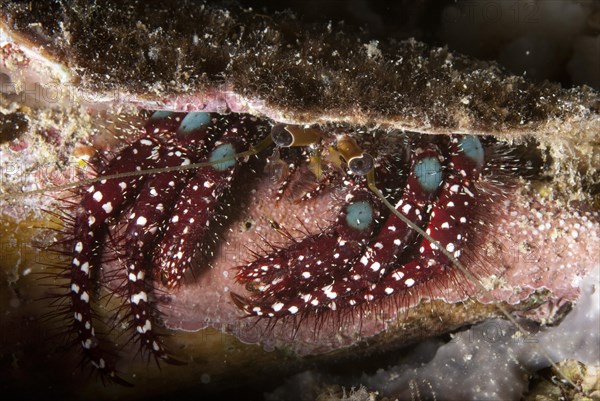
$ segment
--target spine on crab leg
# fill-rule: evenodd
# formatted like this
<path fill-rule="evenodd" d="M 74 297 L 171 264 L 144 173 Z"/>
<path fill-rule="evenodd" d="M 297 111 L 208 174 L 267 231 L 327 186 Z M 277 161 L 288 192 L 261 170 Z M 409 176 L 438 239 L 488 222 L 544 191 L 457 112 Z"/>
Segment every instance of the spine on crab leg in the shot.
<path fill-rule="evenodd" d="M 453 136 L 451 140 L 448 173 L 440 190 L 439 196 L 433 204 L 426 232 L 434 239 L 435 244 L 423 237 L 418 247 L 417 254 L 412 261 L 400 264 L 391 272 L 384 277 L 378 285 L 369 287 L 362 295 L 354 297 L 356 302 L 360 300 L 374 301 L 399 292 L 409 290 L 416 285 L 429 281 L 436 275 L 442 276 L 449 273 L 453 267 L 453 262 L 443 253 L 439 250 L 439 246 L 443 247 L 455 258 L 459 260 L 469 243 L 473 225 L 472 217 L 477 207 L 481 205 L 481 196 L 476 189 L 475 184 L 479 178 L 484 166 L 484 151 L 480 140 L 475 136 Z"/>
<path fill-rule="evenodd" d="M 333 283 L 330 277 L 336 276 L 338 270 L 343 269 L 357 259 L 363 252 L 367 242 L 377 228 L 379 216 L 383 211 L 380 204 L 367 189 L 358 185 L 346 198 L 346 203 L 334 224 L 323 233 L 311 235 L 285 248 L 279 249 L 244 266 L 240 267 L 236 277 L 237 281 L 244 283 L 252 293 L 251 298 L 245 298 L 237 294 L 232 294 L 233 301 L 249 315 L 279 318 L 288 315 L 302 315 L 306 309 L 317 309 L 326 306 L 331 309 L 335 309 L 338 295 L 332 288 Z M 321 277 L 316 284 L 313 277 Z"/>
<path fill-rule="evenodd" d="M 436 145 L 430 143 L 424 148 L 418 147 L 412 154 L 412 163 L 405 188 L 402 197 L 395 205 L 395 209 L 416 225 L 423 228 L 427 221 L 428 207 L 437 194 L 442 180 L 444 158 Z M 413 245 L 417 237 L 417 233 L 397 216 L 391 213 L 376 238 L 372 241 L 364 254 L 358 262 L 354 264 L 347 275 L 359 286 L 369 285 L 377 282 L 389 271 L 390 267 L 399 261 L 406 249 Z M 345 282 L 337 285 L 347 288 L 341 289 L 343 293 L 354 289 L 345 285 Z"/>
<path fill-rule="evenodd" d="M 81 345 L 85 357 L 104 375 L 114 381 L 127 383 L 118 377 L 99 344 L 94 328 L 90 303 L 92 292 L 91 275 L 97 270 L 101 257 L 99 253 L 100 244 L 107 230 L 107 220 L 113 217 L 129 202 L 135 197 L 137 189 L 144 180 L 144 177 L 128 177 L 130 178 L 104 180 L 89 187 L 81 200 L 74 223 L 72 255 L 70 267 L 70 293 L 73 318 L 73 330 L 76 334 L 76 341 Z M 133 143 L 116 156 L 99 175 L 109 175 L 126 171 L 135 171 L 154 167 L 160 146 L 158 142 L 149 138 L 143 138 Z"/>
<path fill-rule="evenodd" d="M 158 361 L 176 362 L 169 354 L 152 327 L 152 312 L 149 302 L 150 285 L 146 279 L 147 266 L 151 261 L 148 256 L 164 228 L 177 199 L 178 195 L 193 173 L 191 170 L 176 170 L 153 175 L 148 178 L 135 201 L 125 231 L 125 256 L 127 275 L 126 286 L 134 337 L 138 340 L 142 351 L 147 351 Z M 156 112 L 150 119 L 153 134 L 160 132 L 175 132 L 175 138 L 168 141 L 161 149 L 158 167 L 185 166 L 198 161 L 205 155 L 208 147 L 212 145 L 217 135 L 211 124 L 212 116 L 207 113 L 190 113 L 179 118 L 175 113 Z M 169 123 L 176 118 L 181 125 L 175 128 Z M 189 149 L 179 145 L 186 145 Z"/>
<path fill-rule="evenodd" d="M 286 268 L 291 262 L 269 255 L 254 262 L 240 271 L 238 279 L 249 281 L 262 292 L 261 297 L 276 300 L 273 304 L 285 304 L 278 314 L 270 313 L 275 316 L 328 309 L 340 309 L 355 305 L 355 301 L 347 297 L 348 293 L 359 290 L 379 280 L 382 273 L 399 258 L 402 252 L 416 240 L 416 233 L 398 218 L 391 214 L 377 234 L 374 229 L 364 233 L 362 250 L 355 254 L 331 261 L 314 249 L 320 249 L 322 243 L 324 249 L 338 249 L 336 242 L 344 244 L 348 243 L 341 230 L 334 229 L 330 234 L 332 244 L 327 243 L 328 237 L 322 236 L 315 240 L 319 247 L 304 241 L 295 247 L 298 254 L 286 250 L 288 259 L 302 261 L 301 265 L 292 269 Z M 442 179 L 442 157 L 436 144 L 429 144 L 424 148 L 417 148 L 413 153 L 412 165 L 407 180 L 407 184 L 401 199 L 396 206 L 410 219 L 421 227 L 426 221 L 426 207 L 437 192 Z M 399 185 L 401 169 L 387 168 L 387 174 L 380 174 L 380 184 L 386 186 Z M 285 276 L 264 268 L 271 266 L 276 267 L 284 265 L 278 270 L 286 272 Z M 335 225 L 339 226 L 346 224 L 343 219 L 345 212 Z M 378 200 L 370 206 L 373 210 L 377 210 Z M 293 287 L 289 285 L 291 280 L 297 281 Z M 258 308 L 251 311 L 259 312 Z M 369 246 L 363 246 L 368 241 Z M 244 306 L 247 311 L 250 307 Z"/>
<path fill-rule="evenodd" d="M 164 236 L 156 248 L 153 258 L 154 270 L 159 272 L 160 278 L 164 285 L 171 288 L 176 286 L 180 281 L 184 273 L 190 266 L 205 237 L 209 231 L 211 222 L 216 215 L 221 197 L 230 187 L 232 182 L 239 170 L 239 161 L 234 158 L 235 154 L 248 150 L 259 134 L 259 122 L 249 117 L 242 117 L 239 121 L 235 121 L 225 128 L 224 133 L 206 159 L 214 164 L 199 168 L 182 190 L 174 206 Z"/>
<path fill-rule="evenodd" d="M 444 158 L 434 144 L 416 151 L 408 181 L 407 190 L 395 208 L 419 226 L 427 224 L 426 232 L 432 236 L 436 243 L 421 239 L 403 222 L 390 217 L 363 257 L 355 263 L 350 263 L 328 272 L 326 267 L 318 268 L 314 261 L 310 261 L 311 270 L 306 266 L 305 270 L 310 271 L 310 283 L 305 289 L 296 282 L 293 286 L 285 285 L 295 277 L 281 277 L 267 274 L 270 270 L 285 261 L 270 254 L 241 269 L 238 279 L 252 284 L 261 293 L 249 300 L 235 295 L 234 300 L 240 308 L 252 315 L 272 317 L 281 317 L 300 312 L 305 313 L 359 307 L 411 289 L 416 285 L 432 279 L 435 274 L 443 274 L 453 263 L 437 249 L 437 244 L 443 246 L 457 258 L 468 244 L 470 228 L 469 216 L 478 199 L 474 184 L 478 179 L 483 167 L 484 151 L 477 137 L 452 137 L 448 166 L 444 169 L 442 162 Z M 383 251 L 387 246 L 394 252 L 373 254 L 374 250 Z M 327 278 L 326 285 L 322 287 L 318 282 L 320 278 Z M 300 275 L 296 271 L 295 278 L 301 282 Z M 265 310 L 270 305 L 278 311 Z M 302 253 L 307 255 L 307 247 L 303 246 Z"/>
<path fill-rule="evenodd" d="M 459 258 L 467 244 L 472 224 L 470 217 L 479 199 L 474 184 L 478 180 L 484 164 L 484 150 L 478 138 L 471 136 L 456 136 L 451 139 L 448 165 L 444 169 L 440 162 L 443 158 L 441 154 L 432 149 L 417 155 L 409 180 L 414 191 L 410 191 L 407 198 L 400 201 L 396 208 L 413 222 L 427 223 L 426 231 L 436 242 L 431 244 L 426 238 L 417 239 L 415 234 L 410 235 L 419 242 L 410 241 L 396 248 L 394 254 L 385 256 L 380 253 L 374 263 L 386 260 L 386 271 L 378 274 L 381 270 L 381 264 L 374 268 L 364 263 L 357 264 L 353 267 L 356 277 L 346 278 L 336 281 L 333 289 L 340 294 L 338 305 L 353 307 L 374 303 L 391 296 L 409 291 L 417 285 L 427 282 L 436 276 L 444 276 L 453 264 L 438 248 L 438 244 L 445 247 L 455 258 Z M 384 242 L 375 242 L 373 248 L 383 250 L 389 241 L 403 240 L 409 231 L 398 230 L 399 236 L 391 236 Z M 389 222 L 394 220 L 390 217 L 380 235 L 385 235 Z M 410 211 L 423 217 L 411 219 Z M 406 227 L 405 223 L 399 220 L 400 227 Z M 363 272 L 358 278 L 357 267 Z M 370 277 L 366 281 L 363 276 Z"/>

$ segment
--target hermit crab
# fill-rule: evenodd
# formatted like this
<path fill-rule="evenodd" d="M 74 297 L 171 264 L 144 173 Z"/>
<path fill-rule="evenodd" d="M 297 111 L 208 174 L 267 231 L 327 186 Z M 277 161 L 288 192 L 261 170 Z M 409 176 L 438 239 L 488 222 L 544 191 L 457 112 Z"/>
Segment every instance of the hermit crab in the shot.
<path fill-rule="evenodd" d="M 195 360 L 168 343 L 178 338 L 164 333 L 199 330 L 208 326 L 233 334 L 238 340 L 301 355 L 339 354 L 374 341 L 380 351 L 428 335 L 445 333 L 497 314 L 530 309 L 552 302 L 576 299 L 577 289 L 569 285 L 592 268 L 598 238 L 596 141 L 600 127 L 598 94 L 589 88 L 568 91 L 550 83 L 534 85 L 501 69 L 413 41 L 379 43 L 337 27 L 306 27 L 285 13 L 274 19 L 246 9 L 187 3 L 180 8 L 133 2 L 104 8 L 76 1 L 72 7 L 54 2 L 46 18 L 36 6 L 27 11 L 19 4 L 3 3 L 2 64 L 15 88 L 7 103 L 20 93 L 43 94 L 23 99 L 19 114 L 48 108 L 47 114 L 31 123 L 49 139 L 68 115 L 76 122 L 70 136 L 59 133 L 52 155 L 58 161 L 67 154 L 79 164 L 73 171 L 58 163 L 52 167 L 51 186 L 27 181 L 24 190 L 10 181 L 1 187 L 7 215 L 21 213 L 19 200 L 41 194 L 46 205 L 37 211 L 58 220 L 61 227 L 39 247 L 64 256 L 41 269 L 51 284 L 44 296 L 52 300 L 48 314 L 63 323 L 64 337 L 103 380 L 128 385 L 136 382 L 111 335 L 123 331 L 135 350 L 164 366 L 190 364 Z M 513 256 L 535 249 L 535 264 Z M 584 228 L 572 235 L 574 225 Z"/>

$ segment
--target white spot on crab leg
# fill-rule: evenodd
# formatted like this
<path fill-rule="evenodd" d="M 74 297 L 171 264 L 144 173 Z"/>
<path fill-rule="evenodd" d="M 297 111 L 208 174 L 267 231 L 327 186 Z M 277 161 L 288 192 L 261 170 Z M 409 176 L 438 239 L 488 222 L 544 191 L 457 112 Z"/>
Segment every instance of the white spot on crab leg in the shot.
<path fill-rule="evenodd" d="M 145 302 L 147 302 L 147 294 L 143 291 L 140 292 L 132 295 L 131 298 L 131 302 L 135 304 L 139 304 L 140 300 L 142 300 Z"/>
<path fill-rule="evenodd" d="M 144 326 L 137 326 L 136 330 L 141 334 L 143 334 L 151 330 L 152 328 L 151 322 L 148 320 L 146 320 L 144 324 Z"/>
<path fill-rule="evenodd" d="M 90 263 L 86 262 L 82 264 L 80 269 L 84 274 L 89 275 L 89 264 Z"/>
<path fill-rule="evenodd" d="M 330 286 L 323 287 L 322 290 L 329 299 L 333 299 L 337 298 L 337 293 L 333 291 L 332 292 L 333 286 L 334 285 L 328 285 Z"/>
<path fill-rule="evenodd" d="M 392 274 L 392 277 L 397 281 L 401 280 L 404 276 L 404 273 L 397 271 Z"/>
<path fill-rule="evenodd" d="M 467 187 L 463 187 L 463 189 L 467 195 L 471 197 L 475 197 L 475 196 Z"/>
<path fill-rule="evenodd" d="M 113 207 L 111 202 L 108 202 L 102 205 L 102 209 L 108 214 L 109 214 L 113 211 Z"/>
<path fill-rule="evenodd" d="M 90 297 L 89 299 L 89 294 L 85 291 L 81 293 L 80 297 L 81 301 L 86 302 L 84 303 L 89 303 Z"/>

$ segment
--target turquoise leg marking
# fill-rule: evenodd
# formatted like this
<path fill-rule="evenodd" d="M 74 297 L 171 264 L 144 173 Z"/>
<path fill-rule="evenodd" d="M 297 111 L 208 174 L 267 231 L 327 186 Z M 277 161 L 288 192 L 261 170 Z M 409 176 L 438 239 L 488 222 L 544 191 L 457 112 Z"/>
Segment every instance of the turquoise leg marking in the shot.
<path fill-rule="evenodd" d="M 433 192 L 438 188 L 442 181 L 442 168 L 438 159 L 433 157 L 428 157 L 418 161 L 414 168 L 415 168 L 415 174 L 422 189 L 427 192 Z"/>
<path fill-rule="evenodd" d="M 232 144 L 223 144 L 214 149 L 211 153 L 209 160 L 211 163 L 220 161 L 220 160 L 234 157 L 236 153 L 234 148 Z M 236 164 L 236 159 L 232 159 L 220 163 L 212 164 L 212 167 L 216 170 L 220 171 L 224 171 L 232 167 Z"/>
<path fill-rule="evenodd" d="M 150 118 L 153 119 L 161 119 L 166 118 L 175 113 L 169 111 L 159 110 L 160 111 L 155 111 L 151 116 Z"/>
<path fill-rule="evenodd" d="M 194 112 L 186 115 L 180 124 L 179 131 L 186 133 L 196 130 L 210 123 L 211 119 L 210 113 L 202 112 Z"/>
<path fill-rule="evenodd" d="M 373 209 L 370 203 L 366 201 L 360 201 L 348 205 L 347 208 L 346 221 L 349 227 L 361 231 L 369 228 L 373 220 Z"/>
<path fill-rule="evenodd" d="M 466 156 L 472 160 L 478 165 L 483 164 L 484 160 L 484 150 L 480 141 L 476 136 L 469 135 L 463 137 L 459 143 L 459 147 Z"/>

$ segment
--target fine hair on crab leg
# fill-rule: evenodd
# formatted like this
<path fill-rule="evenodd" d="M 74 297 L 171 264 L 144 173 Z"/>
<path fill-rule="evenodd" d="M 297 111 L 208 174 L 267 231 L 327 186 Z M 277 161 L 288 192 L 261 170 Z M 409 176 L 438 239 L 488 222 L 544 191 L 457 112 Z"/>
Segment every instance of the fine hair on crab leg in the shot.
<path fill-rule="evenodd" d="M 425 231 L 434 241 L 423 238 L 418 246 L 417 255 L 410 261 L 397 263 L 391 271 L 383 277 L 379 285 L 370 287 L 354 300 L 374 301 L 428 281 L 436 274 L 455 274 L 452 270 L 453 260 L 458 260 L 473 239 L 469 237 L 472 230 L 474 212 L 485 203 L 475 184 L 479 178 L 484 165 L 484 151 L 479 138 L 472 136 L 455 136 L 451 138 L 449 160 L 446 177 L 440 182 L 442 186 L 438 198 L 432 203 L 429 221 Z M 442 247 L 453 255 L 452 261 L 438 250 Z"/>
<path fill-rule="evenodd" d="M 239 161 L 235 160 L 237 154 L 253 154 L 254 149 L 249 149 L 251 144 L 263 134 L 263 125 L 255 119 L 245 116 L 238 119 L 233 118 L 223 134 L 208 157 L 209 166 L 199 168 L 183 189 L 174 207 L 163 237 L 157 247 L 153 257 L 153 264 L 164 285 L 168 287 L 174 287 L 179 283 L 185 272 L 190 266 L 197 252 L 202 246 L 218 207 L 218 203 L 223 195 L 230 187 L 239 170 Z"/>
<path fill-rule="evenodd" d="M 368 241 L 377 231 L 381 221 L 387 214 L 387 210 L 378 202 L 374 202 L 365 180 L 358 174 L 353 178 L 348 177 L 345 183 L 352 189 L 345 198 L 340 214 L 332 225 L 321 232 L 293 242 L 290 246 L 283 248 L 272 246 L 272 252 L 239 269 L 236 279 L 246 284 L 253 294 L 250 300 L 236 294 L 232 296 L 238 306 L 254 315 L 276 318 L 288 315 L 302 315 L 306 309 L 323 309 L 323 304 L 335 305 L 336 293 L 332 289 L 332 278 L 340 275 L 340 271 L 345 272 L 345 267 L 357 261 L 364 252 Z M 371 156 L 359 149 L 355 142 L 347 136 L 340 136 L 336 144 L 340 147 L 350 147 L 351 142 L 354 149 L 351 157 L 343 157 L 347 160 L 361 158 L 372 160 Z M 393 186 L 398 184 L 402 168 L 397 164 L 388 169 L 386 174 L 382 174 L 382 180 L 386 186 Z M 397 156 L 393 151 L 390 159 Z M 352 169 L 349 162 L 348 167 Z"/>
<path fill-rule="evenodd" d="M 112 361 L 108 361 L 95 333 L 90 302 L 93 296 L 91 276 L 96 274 L 101 262 L 100 245 L 107 232 L 107 220 L 117 214 L 129 202 L 135 197 L 137 189 L 146 177 L 132 177 L 128 179 L 103 180 L 87 189 L 84 193 L 78 209 L 78 214 L 74 221 L 73 232 L 72 258 L 70 263 L 71 277 L 69 286 L 71 301 L 73 331 L 76 335 L 76 341 L 81 345 L 85 357 L 105 376 L 111 380 L 127 383 L 118 377 L 112 365 Z M 133 171 L 154 166 L 161 145 L 155 140 L 145 137 L 127 147 L 109 163 L 107 167 L 100 172 L 100 176 L 122 171 Z"/>
<path fill-rule="evenodd" d="M 127 218 L 128 222 L 124 234 L 124 258 L 127 280 L 125 285 L 129 308 L 127 316 L 130 320 L 134 338 L 139 342 L 141 350 L 154 356 L 156 361 L 176 362 L 169 354 L 153 329 L 153 312 L 149 304 L 151 284 L 147 278 L 146 268 L 151 262 L 148 255 L 160 236 L 180 192 L 190 178 L 191 170 L 175 170 L 177 171 L 151 175 L 146 181 L 135 201 Z M 160 150 L 161 165 L 166 167 L 175 166 L 184 166 L 197 161 L 205 155 L 217 136 L 211 124 L 214 117 L 207 113 L 192 113 L 174 118 L 174 113 L 155 112 L 146 124 L 146 130 L 155 134 L 159 132 L 174 133 L 174 138 L 170 138 Z"/>
<path fill-rule="evenodd" d="M 443 158 L 436 144 L 431 143 L 421 148 L 418 143 L 413 143 L 412 150 L 413 156 L 412 163 L 402 198 L 396 204 L 395 209 L 403 214 L 416 225 L 421 226 L 427 222 L 427 213 L 426 209 L 435 196 L 442 181 Z M 397 261 L 405 250 L 413 244 L 417 234 L 412 228 L 400 221 L 395 214 L 390 214 L 375 240 L 371 242 L 368 249 L 359 262 L 350 269 L 349 275 L 353 281 L 372 284 L 376 282 L 389 271 L 391 265 Z"/>
<path fill-rule="evenodd" d="M 407 245 L 405 240 L 396 247 L 392 245 L 395 239 L 403 237 L 415 232 L 409 228 L 402 230 L 405 225 L 392 215 L 385 220 L 384 226 L 372 231 L 363 237 L 362 250 L 353 257 L 338 258 L 330 263 L 326 255 L 321 255 L 318 251 L 318 263 L 312 263 L 312 257 L 299 256 L 302 263 L 293 262 L 296 255 L 279 252 L 280 256 L 275 258 L 279 263 L 274 266 L 284 266 L 277 271 L 259 266 L 274 257 L 273 253 L 253 262 L 254 272 L 250 273 L 245 271 L 252 266 L 242 267 L 238 279 L 247 279 L 254 277 L 252 285 L 259 288 L 270 288 L 255 297 L 249 302 L 256 305 L 283 303 L 284 305 L 276 316 L 280 317 L 291 314 L 303 315 L 327 309 L 342 310 L 352 306 L 354 301 L 348 304 L 344 302 L 346 292 L 353 289 L 354 285 L 366 286 L 378 281 L 381 273 L 387 269 L 396 260 Z M 441 165 L 439 160 L 442 156 L 435 144 L 429 143 L 415 150 L 415 155 L 403 197 L 404 201 L 415 205 L 415 219 L 425 219 L 425 205 L 435 194 L 441 179 Z M 378 176 L 380 186 L 394 188 L 401 186 L 405 182 L 401 178 L 406 161 L 402 159 L 396 162 L 396 168 L 381 169 L 383 173 Z M 311 243 L 312 237 L 297 244 L 298 249 L 306 250 L 308 246 L 314 254 L 316 246 Z M 375 249 L 385 250 L 385 255 L 372 255 Z M 318 245 L 320 250 L 324 240 L 316 235 Z M 339 237 L 336 242 L 346 244 L 345 238 Z M 342 138 L 347 144 L 338 147 L 347 146 L 348 139 Z M 342 254 L 334 247 L 334 253 Z M 340 234 L 334 230 L 333 235 Z M 323 248 L 328 248 L 326 243 Z"/>
<path fill-rule="evenodd" d="M 268 269 L 263 268 L 270 266 L 262 259 L 252 264 L 254 272 L 249 274 L 245 271 L 249 266 L 242 268 L 238 278 L 247 280 L 254 276 L 254 287 L 270 289 L 254 296 L 250 303 L 256 306 L 244 306 L 244 310 L 252 310 L 255 314 L 262 313 L 264 308 L 256 305 L 272 304 L 276 305 L 283 304 L 278 317 L 291 314 L 305 314 L 329 309 L 334 310 L 346 310 L 364 302 L 358 302 L 350 295 L 376 284 L 384 273 L 399 260 L 416 238 L 416 233 L 393 215 L 388 218 L 381 229 L 372 231 L 364 240 L 369 246 L 362 249 L 356 257 L 340 259 L 340 265 L 328 263 L 328 259 L 324 259 L 321 264 L 307 260 L 302 263 L 302 273 L 296 269 L 284 269 L 285 273 L 274 274 Z M 444 159 L 435 143 L 431 142 L 421 144 L 422 138 L 418 138 L 412 145 L 414 149 L 412 163 L 403 195 L 398 204 L 410 218 L 420 224 L 427 222 L 426 210 L 442 182 L 442 164 Z M 399 175 L 389 171 L 386 175 L 380 175 L 379 183 L 385 187 L 402 185 Z M 294 263 L 283 260 L 276 264 L 285 266 Z M 299 245 L 305 249 L 312 244 L 303 241 Z M 302 276 L 298 283 L 291 287 L 290 282 L 298 280 Z M 263 259 L 273 259 L 273 253 Z M 347 243 L 344 238 L 339 238 L 343 244 Z M 261 267 L 262 271 L 258 270 L 257 266 Z M 237 296 L 238 302 L 242 300 Z"/>
<path fill-rule="evenodd" d="M 242 266 L 236 276 L 237 281 L 246 283 L 246 287 L 252 290 L 252 299 L 247 299 L 237 294 L 232 293 L 232 298 L 239 307 L 251 315 L 273 318 L 296 314 L 303 311 L 305 305 L 319 306 L 319 295 L 323 295 L 327 303 L 335 302 L 336 294 L 331 291 L 330 282 L 323 282 L 315 289 L 311 277 L 318 272 L 314 270 L 335 271 L 360 257 L 366 244 L 366 240 L 372 236 L 378 225 L 380 216 L 383 210 L 370 193 L 367 188 L 359 184 L 353 183 L 354 189 L 348 194 L 340 214 L 333 224 L 323 232 L 308 236 L 300 241 L 294 242 L 286 248 L 277 249 L 245 266 Z M 302 301 L 297 303 L 296 296 Z"/>

